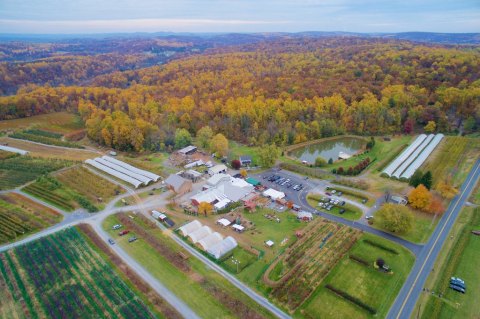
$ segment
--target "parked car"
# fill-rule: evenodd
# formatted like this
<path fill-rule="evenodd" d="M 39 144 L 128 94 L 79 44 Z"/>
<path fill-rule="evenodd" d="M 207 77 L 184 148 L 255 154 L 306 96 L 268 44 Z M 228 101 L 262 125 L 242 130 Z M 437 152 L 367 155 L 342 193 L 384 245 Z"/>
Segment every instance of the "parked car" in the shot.
<path fill-rule="evenodd" d="M 339 214 L 341 214 L 345 213 L 346 210 L 344 209 L 340 209 L 339 212 Z"/>
<path fill-rule="evenodd" d="M 363 199 L 362 202 L 364 205 L 367 201 L 367 199 Z"/>
<path fill-rule="evenodd" d="M 373 218 L 373 216 L 372 215 L 368 215 L 364 217 L 366 218 L 365 219 L 369 220 Z"/>
<path fill-rule="evenodd" d="M 340 204 L 342 206 L 343 206 L 347 203 L 345 201 L 341 201 Z"/>
<path fill-rule="evenodd" d="M 335 192 L 337 191 L 333 189 L 331 192 L 333 194 L 337 193 Z"/>
<path fill-rule="evenodd" d="M 130 243 L 131 243 L 137 240 L 138 239 L 134 236 L 133 236 L 129 238 L 128 241 Z"/>
<path fill-rule="evenodd" d="M 329 192 L 326 192 L 327 197 L 328 196 L 329 196 L 333 195 Z"/>
<path fill-rule="evenodd" d="M 119 232 L 119 236 L 123 236 L 129 233 L 131 231 L 127 230 L 124 230 Z"/>
<path fill-rule="evenodd" d="M 340 190 L 338 193 L 337 191 L 337 196 L 342 196 L 343 194 Z"/>
<path fill-rule="evenodd" d="M 113 244 L 114 246 L 115 242 L 113 239 L 109 238 L 108 241 L 112 246 Z"/>
<path fill-rule="evenodd" d="M 465 289 L 459 286 L 452 284 L 450 284 L 450 288 L 454 290 L 462 293 L 465 294 Z"/>
<path fill-rule="evenodd" d="M 121 224 L 117 224 L 113 226 L 112 229 L 115 230 L 119 229 L 123 226 Z"/>

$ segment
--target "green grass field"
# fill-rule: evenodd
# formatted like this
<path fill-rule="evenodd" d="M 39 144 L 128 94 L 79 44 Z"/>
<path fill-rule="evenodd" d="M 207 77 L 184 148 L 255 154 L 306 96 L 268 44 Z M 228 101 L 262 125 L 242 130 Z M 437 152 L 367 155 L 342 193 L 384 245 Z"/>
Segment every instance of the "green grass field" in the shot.
<path fill-rule="evenodd" d="M 412 211 L 414 215 L 414 223 L 413 227 L 409 232 L 402 234 L 395 233 L 391 233 L 391 234 L 415 243 L 423 243 L 427 242 L 430 236 L 434 230 L 439 221 L 441 216 L 434 217 L 434 215 L 417 211 Z M 374 222 L 373 227 L 388 232 L 380 227 L 381 222 L 380 217 L 374 216 Z"/>
<path fill-rule="evenodd" d="M 317 200 L 317 196 L 310 194 L 307 195 L 307 200 L 310 205 L 316 209 L 322 212 L 340 217 L 349 220 L 359 220 L 362 216 L 362 212 L 359 208 L 347 203 L 343 206 L 340 207 L 336 206 L 329 211 L 325 209 L 318 206 L 319 201 Z M 342 214 L 340 214 L 340 209 L 345 209 L 345 212 Z M 316 194 L 321 197 L 323 196 Z"/>
<path fill-rule="evenodd" d="M 160 229 L 150 230 L 149 233 L 160 239 L 164 243 L 169 246 L 172 251 L 177 253 L 181 251 L 185 254 L 189 256 L 188 263 L 192 270 L 187 273 L 176 267 L 163 256 L 157 252 L 145 241 L 140 238 L 133 243 L 127 243 L 130 236 L 118 237 L 118 231 L 112 231 L 112 225 L 120 223 L 116 215 L 112 215 L 105 220 L 103 226 L 122 248 L 130 255 L 146 268 L 149 272 L 180 298 L 200 316 L 203 318 L 236 318 L 241 315 L 235 313 L 213 295 L 208 287 L 212 284 L 226 292 L 234 298 L 241 301 L 267 318 L 274 317 L 258 305 L 215 272 L 210 269 L 201 262 L 187 253 L 176 244 L 169 238 L 164 235 Z"/>
<path fill-rule="evenodd" d="M 295 313 L 295 317 L 302 318 L 384 318 L 408 274 L 414 262 L 414 257 L 409 251 L 398 245 L 370 234 L 364 234 L 361 238 L 344 257 L 332 270 L 321 285 L 314 293 Z M 327 283 L 345 291 L 351 295 L 358 298 L 363 302 L 377 310 L 376 317 L 356 305 L 338 296 L 324 287 Z M 382 273 L 373 268 L 373 263 L 378 258 L 383 258 L 393 271 L 393 274 Z M 367 244 L 364 239 L 372 240 L 397 251 L 398 255 Z M 371 263 L 368 267 L 350 259 L 348 254 L 353 254 Z"/>
<path fill-rule="evenodd" d="M 235 159 L 239 159 L 239 155 L 240 156 L 248 155 L 252 157 L 253 165 L 256 166 L 259 164 L 258 159 L 258 147 L 250 147 L 239 143 L 234 141 L 229 141 L 229 147 L 228 158 L 229 162 L 230 162 Z"/>
<path fill-rule="evenodd" d="M 15 130 L 29 128 L 37 128 L 52 132 L 67 133 L 84 128 L 80 116 L 71 113 L 63 112 L 55 112 L 57 113 L 52 113 L 11 120 L 0 121 L 0 131 L 11 130 Z"/>
<path fill-rule="evenodd" d="M 480 294 L 480 279 L 478 275 L 478 266 L 480 263 L 480 236 L 471 235 L 471 230 L 480 230 L 480 208 L 464 208 L 459 217 L 450 234 L 453 238 L 448 239 L 442 248 L 442 252 L 436 262 L 434 269 L 439 269 L 438 272 L 431 273 L 425 286 L 432 291 L 436 291 L 435 295 L 427 294 L 422 295 L 417 307 L 422 307 L 422 318 L 480 318 L 480 308 L 478 305 L 478 297 Z M 462 294 L 454 291 L 448 288 L 449 278 L 453 276 L 461 278 L 466 282 L 467 290 L 466 294 Z M 442 297 L 439 297 L 438 293 L 442 293 Z"/>

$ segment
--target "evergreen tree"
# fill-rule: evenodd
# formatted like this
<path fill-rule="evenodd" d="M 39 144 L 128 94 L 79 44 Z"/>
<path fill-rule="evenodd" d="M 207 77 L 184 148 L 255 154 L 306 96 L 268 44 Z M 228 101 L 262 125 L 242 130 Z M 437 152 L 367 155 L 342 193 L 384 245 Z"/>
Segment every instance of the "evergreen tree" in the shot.
<path fill-rule="evenodd" d="M 409 183 L 410 186 L 416 187 L 423 182 L 422 181 L 423 174 L 420 170 L 416 170 L 412 176 L 411 177 Z"/>
<path fill-rule="evenodd" d="M 422 177 L 420 183 L 424 185 L 426 188 L 430 190 L 431 188 L 433 179 L 432 174 L 430 171 L 427 171 Z"/>

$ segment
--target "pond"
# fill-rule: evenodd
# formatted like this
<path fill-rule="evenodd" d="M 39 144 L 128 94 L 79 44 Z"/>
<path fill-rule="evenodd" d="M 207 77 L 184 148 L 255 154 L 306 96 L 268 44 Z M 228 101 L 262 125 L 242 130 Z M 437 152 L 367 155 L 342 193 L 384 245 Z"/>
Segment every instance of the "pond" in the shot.
<path fill-rule="evenodd" d="M 291 151 L 290 154 L 302 161 L 305 161 L 310 164 L 314 163 L 316 158 L 320 156 L 327 161 L 331 158 L 335 161 L 339 159 L 339 154 L 343 153 L 349 156 L 356 154 L 360 150 L 364 148 L 366 144 L 365 140 L 359 138 L 349 137 L 339 137 L 339 138 L 323 141 L 310 145 L 298 148 Z"/>

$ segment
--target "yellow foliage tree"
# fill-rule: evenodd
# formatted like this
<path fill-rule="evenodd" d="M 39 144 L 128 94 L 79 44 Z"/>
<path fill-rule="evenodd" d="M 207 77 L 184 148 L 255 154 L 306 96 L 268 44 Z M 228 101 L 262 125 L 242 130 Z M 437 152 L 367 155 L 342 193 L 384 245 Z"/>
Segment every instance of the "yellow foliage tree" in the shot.
<path fill-rule="evenodd" d="M 248 174 L 246 170 L 245 169 L 241 169 L 240 171 L 240 175 L 241 174 L 243 178 L 246 178 Z"/>
<path fill-rule="evenodd" d="M 210 203 L 206 202 L 200 202 L 198 208 L 198 213 L 200 214 L 204 214 L 206 216 L 212 212 L 213 211 L 213 207 Z"/>
<path fill-rule="evenodd" d="M 443 198 L 450 199 L 454 197 L 458 192 L 458 190 L 454 187 L 447 181 L 441 180 L 436 187 L 436 189 L 440 194 Z"/>
<path fill-rule="evenodd" d="M 217 153 L 217 155 L 224 156 L 227 154 L 228 150 L 228 141 L 226 137 L 222 134 L 220 133 L 215 135 L 212 139 L 211 143 L 211 147 L 213 152 Z"/>
<path fill-rule="evenodd" d="M 422 210 L 426 210 L 429 206 L 432 200 L 432 195 L 428 190 L 423 184 L 421 184 L 411 191 L 408 197 L 409 202 L 413 208 L 416 208 Z"/>
<path fill-rule="evenodd" d="M 424 128 L 425 132 L 429 133 L 433 133 L 436 129 L 436 123 L 433 121 L 429 121 L 425 127 Z"/>

